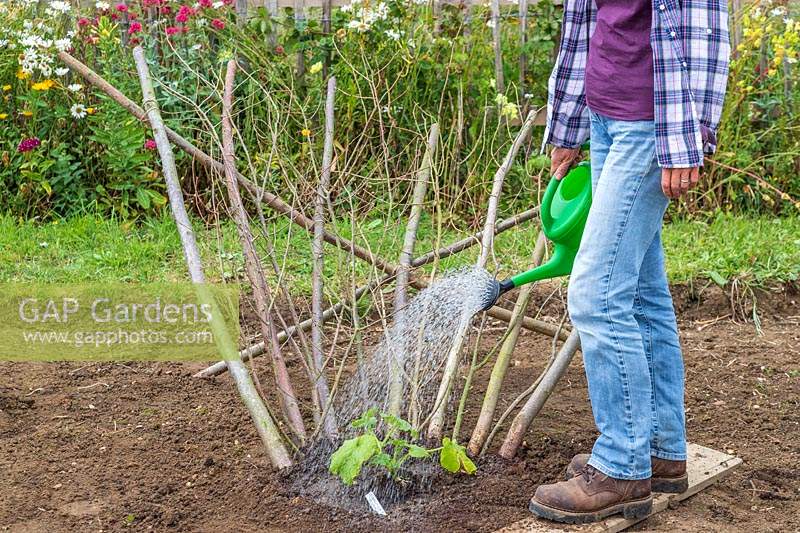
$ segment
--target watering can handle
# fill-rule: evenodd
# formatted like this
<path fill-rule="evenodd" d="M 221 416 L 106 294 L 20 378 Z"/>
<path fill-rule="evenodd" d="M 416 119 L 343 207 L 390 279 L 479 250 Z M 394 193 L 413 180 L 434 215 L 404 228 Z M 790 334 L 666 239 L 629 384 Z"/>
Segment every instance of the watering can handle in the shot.
<path fill-rule="evenodd" d="M 579 209 L 575 209 L 568 212 L 568 214 L 562 214 L 558 221 L 554 220 L 551 213 L 551 205 L 555 195 L 560 187 L 576 169 L 574 169 L 560 180 L 552 178 L 548 184 L 540 208 L 540 216 L 543 230 L 548 239 L 555 241 L 565 237 L 568 232 L 572 229 L 581 217 L 586 215 Z"/>
<path fill-rule="evenodd" d="M 550 211 L 550 206 L 554 196 L 560 184 L 561 180 L 551 177 L 542 200 L 540 207 L 540 218 L 542 223 L 542 227 L 545 235 L 551 240 L 556 236 L 552 233 L 554 221 Z"/>

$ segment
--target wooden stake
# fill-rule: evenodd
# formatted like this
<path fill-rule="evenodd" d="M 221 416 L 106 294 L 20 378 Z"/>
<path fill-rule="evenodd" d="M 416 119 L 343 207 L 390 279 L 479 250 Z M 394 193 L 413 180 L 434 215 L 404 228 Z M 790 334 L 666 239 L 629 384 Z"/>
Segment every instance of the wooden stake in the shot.
<path fill-rule="evenodd" d="M 323 283 L 324 257 L 323 242 L 325 230 L 325 207 L 329 199 L 329 193 L 333 152 L 334 112 L 334 103 L 336 87 L 336 78 L 331 76 L 328 80 L 325 108 L 325 128 L 321 175 L 315 200 L 314 223 L 314 237 L 312 243 L 313 260 L 312 289 L 312 323 L 311 336 L 313 369 L 316 375 L 314 385 L 319 403 L 323 408 L 323 413 L 327 413 L 323 421 L 325 433 L 331 438 L 335 437 L 337 431 L 334 412 L 330 403 L 330 393 L 327 380 L 324 373 L 323 329 Z"/>
<path fill-rule="evenodd" d="M 499 452 L 500 456 L 509 460 L 515 456 L 523 440 L 524 435 L 561 378 L 565 373 L 576 352 L 580 347 L 580 342 L 577 330 L 573 330 L 569 337 L 559 351 L 554 361 L 538 385 L 514 419 Z"/>
<path fill-rule="evenodd" d="M 502 54 L 501 31 L 501 24 L 499 0 L 492 0 L 491 5 L 491 19 L 493 23 L 492 31 L 494 52 L 495 72 L 495 88 L 498 93 L 504 93 L 505 89 Z"/>
<path fill-rule="evenodd" d="M 505 178 L 511 167 L 520 147 L 527 138 L 534 121 L 535 114 L 530 112 L 513 142 L 503 162 L 495 174 L 487 211 L 486 220 L 482 237 L 481 250 L 476 266 L 482 268 L 486 265 L 493 243 L 499 198 Z M 460 352 L 464 342 L 471 317 L 461 322 L 452 347 L 448 354 L 429 427 L 427 433 L 428 441 L 437 442 L 441 441 L 446 409 L 446 399 L 449 394 L 453 379 L 456 373 Z M 499 0 L 492 0 L 495 4 Z"/>
<path fill-rule="evenodd" d="M 486 391 L 479 417 L 469 442 L 468 449 L 472 455 L 478 455 L 489 433 L 499 397 L 503 381 L 513 352 L 516 346 L 522 324 L 521 318 L 524 314 L 527 307 L 532 290 L 534 284 L 527 284 L 520 292 L 516 302 L 509 327 L 510 329 L 497 356 Z M 541 264 L 546 248 L 546 238 L 542 231 L 537 240 L 533 255 L 532 269 Z"/>
<path fill-rule="evenodd" d="M 232 113 L 232 98 L 236 67 L 236 60 L 230 60 L 227 65 L 222 104 L 222 136 L 223 158 L 225 169 L 225 181 L 230 202 L 230 206 L 244 255 L 246 272 L 253 288 L 256 310 L 263 338 L 270 343 L 274 375 L 282 410 L 293 433 L 304 443 L 306 434 L 302 417 L 285 362 L 270 309 L 273 299 L 260 260 L 256 251 L 246 212 L 239 191 L 236 175 L 235 149 L 233 138 Z"/>
<path fill-rule="evenodd" d="M 183 196 L 177 174 L 174 158 L 156 100 L 144 53 L 141 47 L 137 46 L 133 53 L 143 95 L 143 102 L 154 136 L 160 156 L 172 213 L 178 228 L 190 277 L 200 290 L 205 283 L 205 279 L 194 233 L 186 211 Z M 232 341 L 225 342 L 224 328 L 216 328 L 222 331 L 214 331 L 214 338 L 223 355 L 230 358 L 227 362 L 242 399 L 251 416 L 272 463 L 277 468 L 285 468 L 291 466 L 292 462 L 277 428 L 257 392 L 247 369 L 238 357 Z"/>
<path fill-rule="evenodd" d="M 422 214 L 424 201 L 430 179 L 433 157 L 439 138 L 439 128 L 438 123 L 434 123 L 430 129 L 425 152 L 420 167 L 417 172 L 412 199 L 411 210 L 406 228 L 402 250 L 399 259 L 399 267 L 397 271 L 394 298 L 394 311 L 395 315 L 407 305 L 407 292 L 409 277 L 418 227 Z M 397 359 L 404 354 L 396 353 L 390 349 L 391 365 L 392 371 L 389 394 L 388 412 L 396 416 L 401 416 L 402 399 L 402 375 L 405 361 Z"/>

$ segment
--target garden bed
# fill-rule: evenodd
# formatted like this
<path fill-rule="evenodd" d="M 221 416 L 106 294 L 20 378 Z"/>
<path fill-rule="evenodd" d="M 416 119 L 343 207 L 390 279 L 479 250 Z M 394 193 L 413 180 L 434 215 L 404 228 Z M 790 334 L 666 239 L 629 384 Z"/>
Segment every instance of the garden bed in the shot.
<path fill-rule="evenodd" d="M 433 482 L 432 493 L 415 497 L 390 509 L 388 519 L 380 518 L 365 511 L 321 505 L 291 487 L 286 474 L 274 473 L 228 376 L 205 381 L 190 377 L 202 364 L 162 364 L 0 363 L 0 527 L 11 531 L 134 530 L 349 531 L 491 531 L 527 516 L 526 503 L 537 484 L 559 478 L 572 455 L 588 450 L 595 436 L 581 361 L 578 357 L 531 429 L 519 457 L 509 463 L 491 456 L 481 460 L 475 477 L 442 475 Z M 720 289 L 705 289 L 698 298 L 686 287 L 675 289 L 687 369 L 687 418 L 690 441 L 741 456 L 745 464 L 719 485 L 636 527 L 650 530 L 785 531 L 800 529 L 800 371 L 799 292 L 790 286 L 758 294 L 762 336 L 757 335 L 754 324 L 729 319 L 730 305 Z M 502 409 L 536 377 L 550 351 L 550 340 L 524 331 L 516 350 L 500 402 Z M 471 404 L 464 427 L 470 428 L 479 406 Z M 478 387 L 485 386 L 490 368 L 485 368 L 477 375 Z M 487 348 L 502 331 L 485 332 Z M 553 305 L 545 310 L 555 320 L 560 311 Z M 263 370 L 267 361 L 257 360 Z"/>

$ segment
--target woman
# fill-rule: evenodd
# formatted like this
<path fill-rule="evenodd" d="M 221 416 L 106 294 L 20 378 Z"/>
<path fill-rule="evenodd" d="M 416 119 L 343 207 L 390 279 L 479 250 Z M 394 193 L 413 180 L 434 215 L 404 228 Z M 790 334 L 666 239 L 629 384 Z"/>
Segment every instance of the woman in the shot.
<path fill-rule="evenodd" d="M 590 138 L 593 188 L 593 202 L 570 281 L 568 302 L 571 319 L 580 336 L 594 419 L 600 434 L 590 454 L 577 455 L 570 464 L 566 481 L 538 487 L 529 508 L 539 516 L 568 523 L 592 522 L 619 512 L 630 518 L 649 515 L 652 505 L 651 491 L 681 492 L 687 488 L 683 368 L 676 321 L 666 277 L 661 239 L 662 219 L 670 199 L 678 199 L 697 183 L 704 154 L 713 152 L 727 81 L 729 46 L 726 0 L 566 0 L 559 57 L 549 82 L 548 124 L 544 143 L 552 145 L 552 174 L 560 180 L 577 160 L 581 144 Z"/>

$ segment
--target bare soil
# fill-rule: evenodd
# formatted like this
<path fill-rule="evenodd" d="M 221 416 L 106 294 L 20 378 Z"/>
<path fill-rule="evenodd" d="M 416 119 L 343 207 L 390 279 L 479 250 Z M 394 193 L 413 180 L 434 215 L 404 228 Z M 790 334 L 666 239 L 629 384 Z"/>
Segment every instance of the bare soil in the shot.
<path fill-rule="evenodd" d="M 528 434 L 519 456 L 509 463 L 491 455 L 480 461 L 477 476 L 437 477 L 429 494 L 419 495 L 390 509 L 386 520 L 366 512 L 365 506 L 349 509 L 329 507 L 301 495 L 283 475 L 272 470 L 229 376 L 201 381 L 190 376 L 205 365 L 157 363 L 146 364 L 0 363 L 0 529 L 28 532 L 151 530 L 158 531 L 492 531 L 527 516 L 526 504 L 537 484 L 559 479 L 572 455 L 589 450 L 595 435 L 580 356 L 576 360 Z M 732 306 L 727 294 L 717 289 L 674 288 L 687 369 L 687 420 L 690 441 L 741 456 L 745 464 L 721 483 L 636 527 L 647 531 L 800 531 L 800 293 L 792 286 L 757 293 L 761 333 L 753 322 L 741 320 L 742 311 L 750 315 L 750 302 Z M 550 352 L 550 340 L 526 331 L 520 339 L 499 409 L 504 409 L 539 373 Z M 541 316 L 557 321 L 562 309 L 557 298 L 542 306 Z M 469 431 L 479 408 L 480 395 L 474 395 L 464 425 Z M 487 351 L 502 333 L 498 328 L 484 339 Z M 478 374 L 476 387 L 486 386 L 489 365 Z M 268 364 L 257 363 L 264 383 L 268 383 Z M 292 372 L 299 372 L 299 362 L 293 359 Z"/>

